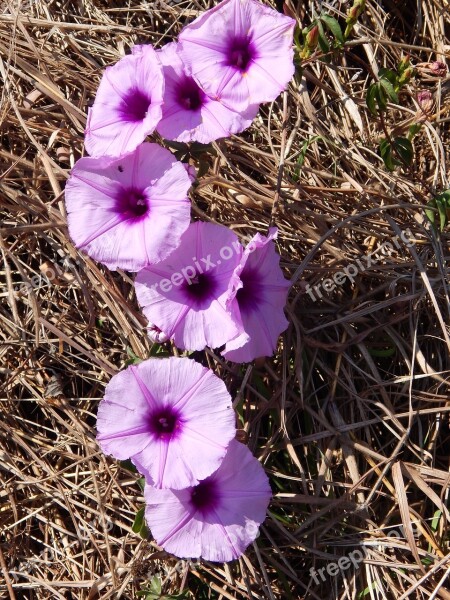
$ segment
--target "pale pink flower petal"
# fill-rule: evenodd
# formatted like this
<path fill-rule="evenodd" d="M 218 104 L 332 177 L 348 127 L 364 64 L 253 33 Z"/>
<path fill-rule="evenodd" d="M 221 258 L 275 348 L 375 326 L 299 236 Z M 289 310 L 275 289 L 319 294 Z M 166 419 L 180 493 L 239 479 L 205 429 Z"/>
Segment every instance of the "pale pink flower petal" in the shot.
<path fill-rule="evenodd" d="M 293 33 L 295 21 L 256 0 L 224 0 L 216 6 L 202 14 L 192 23 L 183 29 L 179 37 L 179 51 L 187 71 L 207 95 L 219 101 L 234 111 L 243 111 L 250 105 L 273 101 L 286 87 L 294 73 L 295 67 L 293 61 Z"/>
<path fill-rule="evenodd" d="M 212 561 L 221 562 L 230 561 L 241 556 L 258 535 L 260 524 L 264 521 L 271 494 L 270 485 L 261 465 L 253 456 L 247 447 L 233 439 L 221 465 L 215 473 L 201 482 L 197 486 L 182 490 L 159 490 L 147 485 L 144 492 L 146 501 L 146 520 L 157 543 L 168 552 L 183 558 L 201 558 Z"/>
<path fill-rule="evenodd" d="M 135 282 L 137 299 L 147 319 L 168 335 L 180 349 L 201 350 L 207 345 L 214 348 L 224 344 L 242 332 L 237 306 L 233 305 L 227 308 L 226 301 L 229 296 L 229 283 L 235 269 L 239 263 L 242 252 L 242 248 L 236 235 L 226 227 L 210 223 L 197 222 L 192 224 L 183 235 L 179 247 L 165 260 L 156 265 L 150 265 L 138 273 Z"/>
<path fill-rule="evenodd" d="M 272 355 L 275 350 L 279 334 L 287 328 L 288 323 L 283 310 L 286 303 L 289 283 L 284 277 L 279 265 L 279 256 L 276 251 L 274 241 L 277 235 L 277 228 L 272 228 L 267 238 L 259 234 L 255 235 L 244 251 L 240 264 L 236 269 L 230 282 L 230 294 L 228 300 L 228 306 L 238 305 L 244 333 L 227 343 L 223 353 L 224 357 L 235 362 L 249 362 L 259 357 Z"/>
<path fill-rule="evenodd" d="M 145 140 L 146 136 L 154 131 L 161 117 L 164 88 L 164 79 L 160 62 L 153 48 L 149 45 L 138 47 L 133 54 L 125 56 L 114 65 L 106 68 L 98 89 L 93 106 L 89 110 L 85 138 L 85 147 L 91 156 L 107 156 L 118 157 L 133 150 Z"/>
<path fill-rule="evenodd" d="M 216 470 L 220 465 L 235 434 L 235 418 L 230 397 L 223 382 L 209 370 L 189 358 L 151 358 L 135 366 L 131 366 L 113 377 L 107 387 L 98 411 L 97 428 L 97 440 L 104 452 L 120 459 L 131 459 L 149 483 L 159 488 L 180 489 L 197 484 Z"/>
<path fill-rule="evenodd" d="M 176 160 L 170 152 L 156 144 L 143 143 L 133 152 L 118 159 L 85 157 L 76 162 L 66 186 L 65 193 L 69 233 L 76 246 L 112 270 L 120 268 L 136 272 L 148 264 L 163 261 L 178 245 L 182 235 L 189 225 L 190 217 L 190 202 L 187 194 L 191 184 L 191 179 L 183 164 Z"/>
<path fill-rule="evenodd" d="M 162 118 L 157 127 L 158 132 L 166 139 L 182 142 L 196 141 L 206 144 L 216 139 L 238 133 L 250 126 L 259 109 L 258 105 L 249 107 L 244 114 L 239 114 L 227 108 L 222 104 L 210 98 L 203 92 L 195 81 L 185 73 L 184 66 L 177 51 L 177 43 L 168 43 L 158 54 L 163 66 L 163 70 L 165 78 L 165 91 Z"/>

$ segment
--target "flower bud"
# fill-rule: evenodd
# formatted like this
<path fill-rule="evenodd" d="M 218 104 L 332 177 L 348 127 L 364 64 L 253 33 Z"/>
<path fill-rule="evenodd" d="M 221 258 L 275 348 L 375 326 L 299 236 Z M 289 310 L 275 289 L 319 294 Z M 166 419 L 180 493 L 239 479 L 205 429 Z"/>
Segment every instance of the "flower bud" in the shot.
<path fill-rule="evenodd" d="M 346 23 L 355 23 L 356 21 L 362 13 L 365 8 L 365 0 L 355 0 L 352 7 L 348 10 L 347 16 Z"/>
<path fill-rule="evenodd" d="M 169 339 L 169 336 L 167 335 L 153 323 L 149 323 L 147 327 L 147 333 L 150 339 L 153 343 L 157 343 L 161 344 L 165 342 Z"/>
<path fill-rule="evenodd" d="M 433 101 L 433 97 L 430 91 L 426 90 L 423 90 L 418 93 L 417 97 L 417 101 L 421 109 L 425 113 L 429 113 L 432 111 L 434 103 Z"/>
<path fill-rule="evenodd" d="M 404 69 L 400 76 L 398 80 L 399 85 L 401 86 L 406 84 L 409 82 L 411 78 L 414 74 L 414 69 L 412 66 L 408 66 L 408 67 Z"/>
<path fill-rule="evenodd" d="M 433 75 L 437 77 L 445 77 L 447 73 L 447 67 L 445 63 L 441 61 L 435 61 L 430 64 L 430 69 Z"/>
<path fill-rule="evenodd" d="M 435 61 L 433 62 L 426 62 L 417 64 L 417 70 L 423 75 L 430 77 L 437 78 L 441 78 L 446 76 L 448 71 L 447 67 L 445 63 L 441 61 Z"/>
<path fill-rule="evenodd" d="M 410 60 L 408 55 L 402 57 L 398 65 L 398 69 L 399 73 L 403 73 L 409 66 L 410 68 Z"/>
<path fill-rule="evenodd" d="M 305 38 L 305 42 L 308 48 L 308 49 L 312 50 L 315 49 L 318 43 L 319 35 L 319 28 L 317 24 L 310 29 Z"/>

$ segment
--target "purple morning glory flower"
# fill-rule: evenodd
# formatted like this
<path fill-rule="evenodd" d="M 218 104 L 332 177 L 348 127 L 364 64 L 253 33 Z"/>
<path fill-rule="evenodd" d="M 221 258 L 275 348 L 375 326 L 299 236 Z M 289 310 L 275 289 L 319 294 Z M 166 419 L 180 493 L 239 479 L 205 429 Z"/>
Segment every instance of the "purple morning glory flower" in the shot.
<path fill-rule="evenodd" d="M 238 558 L 257 537 L 260 524 L 264 521 L 271 496 L 271 490 L 268 479 L 261 465 L 246 446 L 232 439 L 222 463 L 216 472 L 196 485 L 183 490 L 157 489 L 147 485 L 144 491 L 146 503 L 146 521 L 157 543 L 168 552 L 183 558 L 203 558 L 210 561 L 223 562 Z"/>
<path fill-rule="evenodd" d="M 235 417 L 230 396 L 223 382 L 210 370 L 190 359 L 172 357 L 147 360 L 135 366 L 131 366 L 114 376 L 106 387 L 104 399 L 100 403 L 97 419 L 97 441 L 104 452 L 122 460 L 130 458 L 149 483 L 158 488 L 180 489 L 195 485 L 213 473 L 221 464 L 229 444 L 235 435 Z"/>
<path fill-rule="evenodd" d="M 85 145 L 88 153 L 93 156 L 109 156 L 118 157 L 133 150 L 145 140 L 146 136 L 154 131 L 161 117 L 164 88 L 164 80 L 161 63 L 151 45 L 133 47 L 133 54 L 125 56 L 114 65 L 106 68 L 98 89 L 93 106 L 89 110 L 85 135 Z"/>
<path fill-rule="evenodd" d="M 279 257 L 273 241 L 277 235 L 277 229 L 271 227 L 268 238 L 257 233 L 246 247 L 239 265 L 236 269 L 230 282 L 230 295 L 228 301 L 230 307 L 237 304 L 244 329 L 244 333 L 227 343 L 223 353 L 224 357 L 235 362 L 249 362 L 259 357 L 272 355 L 276 348 L 277 341 L 281 332 L 287 328 L 288 322 L 284 314 L 284 309 L 290 284 L 284 277 L 279 264 Z"/>
<path fill-rule="evenodd" d="M 165 79 L 165 88 L 162 118 L 158 124 L 157 130 L 164 138 L 181 142 L 197 141 L 206 144 L 216 139 L 238 133 L 250 126 L 259 109 L 258 105 L 249 107 L 242 115 L 232 111 L 219 102 L 208 97 L 197 84 L 194 79 L 186 74 L 181 59 L 177 53 L 177 43 L 170 43 L 157 53 L 163 65 L 163 71 Z"/>
<path fill-rule="evenodd" d="M 293 33 L 295 24 L 294 20 L 264 5 L 257 0 L 224 0 L 215 7 L 202 14 L 192 23 L 183 29 L 179 36 L 179 52 L 188 72 L 207 95 L 221 102 L 234 111 L 244 111 L 249 105 L 273 101 L 286 86 L 294 74 L 293 53 Z"/>
<path fill-rule="evenodd" d="M 242 248 L 235 233 L 226 227 L 212 223 L 196 222 L 191 224 L 182 237 L 178 248 L 165 260 L 155 265 L 149 265 L 139 272 L 135 281 L 136 296 L 144 314 L 152 325 L 166 334 L 180 349 L 201 350 L 208 346 L 215 348 L 243 333 L 237 307 L 232 303 L 228 309 L 225 302 L 230 295 L 228 290 L 231 277 L 240 260 Z"/>
<path fill-rule="evenodd" d="M 156 144 L 143 143 L 133 152 L 117 159 L 87 157 L 80 159 L 73 168 L 65 189 L 69 233 L 76 246 L 112 270 L 119 268 L 131 271 L 138 271 L 148 264 L 163 261 L 178 245 L 182 235 L 190 223 L 190 202 L 187 194 L 191 184 L 191 177 L 182 163 L 176 160 L 172 153 Z"/>

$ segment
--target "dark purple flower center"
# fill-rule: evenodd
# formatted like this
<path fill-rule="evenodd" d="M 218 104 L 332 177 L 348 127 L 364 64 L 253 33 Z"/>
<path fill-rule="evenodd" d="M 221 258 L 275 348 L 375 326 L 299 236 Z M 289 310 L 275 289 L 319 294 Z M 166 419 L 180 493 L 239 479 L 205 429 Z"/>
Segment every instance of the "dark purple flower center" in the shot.
<path fill-rule="evenodd" d="M 197 275 L 184 283 L 183 289 L 189 301 L 199 308 L 202 308 L 208 305 L 214 297 L 217 287 L 217 283 L 214 277 L 209 273 L 197 273 Z"/>
<path fill-rule="evenodd" d="M 123 120 L 129 122 L 138 122 L 143 120 L 146 116 L 151 103 L 150 97 L 135 87 L 134 89 L 130 90 L 119 106 L 119 111 Z"/>
<path fill-rule="evenodd" d="M 154 412 L 150 415 L 149 422 L 150 431 L 157 437 L 160 439 L 170 439 L 180 431 L 181 423 L 179 414 L 172 407 L 167 407 Z"/>
<path fill-rule="evenodd" d="M 257 307 L 261 298 L 263 287 L 257 272 L 244 268 L 244 269 L 240 276 L 243 286 L 237 291 L 236 298 L 240 311 L 248 313 L 254 311 Z"/>
<path fill-rule="evenodd" d="M 123 215 L 127 218 L 139 218 L 145 216 L 149 210 L 149 202 L 147 196 L 143 191 L 133 188 L 125 188 L 127 189 L 122 189 L 117 201 L 117 212 Z"/>
<path fill-rule="evenodd" d="M 191 492 L 191 502 L 194 508 L 204 513 L 210 512 L 217 508 L 220 498 L 217 484 L 214 480 L 207 478 L 194 487 Z"/>
<path fill-rule="evenodd" d="M 187 77 L 180 81 L 176 89 L 176 97 L 178 104 L 182 106 L 185 110 L 195 111 L 199 109 L 204 105 L 206 97 L 205 93 L 203 92 L 192 78 Z"/>
<path fill-rule="evenodd" d="M 227 66 L 231 66 L 244 73 L 245 73 L 253 60 L 256 56 L 256 51 L 253 43 L 250 37 L 241 37 L 233 38 L 228 45 L 227 54 Z"/>

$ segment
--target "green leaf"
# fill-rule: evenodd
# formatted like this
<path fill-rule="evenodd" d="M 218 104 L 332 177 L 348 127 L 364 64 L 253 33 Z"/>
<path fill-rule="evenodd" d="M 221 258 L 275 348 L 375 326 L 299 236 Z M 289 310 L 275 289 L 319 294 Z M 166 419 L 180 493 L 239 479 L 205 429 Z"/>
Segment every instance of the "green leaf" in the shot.
<path fill-rule="evenodd" d="M 375 83 L 370 85 L 367 94 L 366 99 L 366 103 L 371 113 L 376 116 L 377 114 L 377 97 L 378 85 L 379 84 Z"/>
<path fill-rule="evenodd" d="M 297 50 L 300 52 L 302 47 L 302 43 L 300 39 L 300 35 L 303 33 L 298 26 L 296 26 L 294 32 L 294 42 Z"/>
<path fill-rule="evenodd" d="M 297 160 L 296 167 L 294 173 L 294 177 L 295 181 L 298 181 L 307 151 L 310 145 L 316 141 L 323 139 L 321 135 L 317 135 L 304 141 Z"/>
<path fill-rule="evenodd" d="M 414 123 L 409 127 L 407 136 L 409 140 L 412 140 L 415 135 L 421 130 L 422 126 L 422 124 L 420 123 Z"/>
<path fill-rule="evenodd" d="M 442 511 L 438 509 L 435 512 L 432 520 L 430 526 L 433 532 L 436 532 L 442 515 Z"/>
<path fill-rule="evenodd" d="M 436 198 L 436 202 L 440 221 L 439 226 L 440 224 L 440 230 L 443 231 L 448 221 L 447 212 L 447 208 L 448 208 L 445 202 L 443 202 L 440 198 Z"/>
<path fill-rule="evenodd" d="M 126 365 L 137 364 L 138 364 L 143 361 L 143 359 L 137 356 L 129 346 L 128 346 L 126 350 L 128 357 L 129 357 L 125 362 Z"/>
<path fill-rule="evenodd" d="M 119 463 L 122 468 L 127 470 L 133 473 L 137 473 L 137 470 L 133 463 L 132 464 L 131 460 L 127 459 L 128 460 L 119 461 Z"/>
<path fill-rule="evenodd" d="M 425 213 L 427 217 L 432 224 L 433 225 L 435 224 L 436 210 L 436 203 L 434 199 L 427 204 L 428 208 L 425 209 Z"/>
<path fill-rule="evenodd" d="M 376 85 L 377 87 L 376 100 L 377 100 L 380 111 L 385 111 L 387 107 L 387 97 L 386 92 L 384 88 L 379 81 Z"/>
<path fill-rule="evenodd" d="M 133 532 L 137 533 L 142 538 L 146 540 L 149 536 L 149 531 L 146 525 L 145 520 L 145 505 L 137 513 L 135 519 L 133 523 L 132 528 Z"/>
<path fill-rule="evenodd" d="M 372 582 L 370 585 L 360 592 L 359 592 L 357 596 L 358 600 L 360 600 L 364 598 L 370 594 L 371 590 L 375 589 L 377 588 L 377 584 L 376 582 Z"/>
<path fill-rule="evenodd" d="M 163 345 L 157 344 L 159 343 L 154 343 L 151 348 L 149 353 L 149 357 L 156 357 L 160 358 L 167 357 L 171 356 L 171 355 L 168 349 Z"/>
<path fill-rule="evenodd" d="M 399 100 L 397 93 L 395 91 L 393 84 L 387 78 L 383 77 L 381 77 L 379 83 L 385 91 L 390 100 L 395 103 L 398 104 Z"/>
<path fill-rule="evenodd" d="M 409 166 L 412 161 L 414 152 L 413 151 L 413 147 L 411 142 L 408 138 L 404 137 L 396 137 L 393 141 L 394 148 L 397 153 L 405 164 Z"/>
<path fill-rule="evenodd" d="M 148 591 L 158 596 L 160 596 L 162 592 L 162 586 L 161 581 L 158 576 L 154 576 L 151 581 L 150 584 L 149 589 Z"/>
<path fill-rule="evenodd" d="M 320 19 L 330 31 L 333 35 L 335 39 L 339 42 L 340 46 L 344 44 L 344 37 L 340 25 L 336 19 L 327 14 L 320 15 Z"/>
<path fill-rule="evenodd" d="M 398 83 L 398 77 L 395 72 L 387 68 L 380 68 L 378 72 L 378 75 L 379 79 L 383 78 L 388 80 L 394 87 L 399 84 Z"/>
<path fill-rule="evenodd" d="M 436 210 L 439 217 L 439 230 L 443 231 L 449 220 L 450 216 L 450 189 L 447 189 L 439 194 L 428 203 L 425 213 L 428 218 L 433 225 L 437 224 L 436 223 Z"/>
<path fill-rule="evenodd" d="M 383 161 L 386 167 L 390 171 L 394 171 L 399 162 L 393 158 L 392 151 L 392 147 L 390 142 L 386 139 L 382 139 L 379 145 L 380 154 Z"/>
<path fill-rule="evenodd" d="M 318 25 L 319 31 L 319 41 L 318 39 L 319 46 L 323 53 L 328 53 L 330 50 L 330 46 L 325 34 L 322 24 L 319 20 L 317 24 Z"/>
<path fill-rule="evenodd" d="M 138 511 L 132 526 L 132 531 L 139 534 L 144 524 L 145 506 L 138 510 Z"/>
<path fill-rule="evenodd" d="M 447 189 L 439 194 L 436 198 L 441 200 L 445 202 L 449 208 L 450 206 L 450 189 Z"/>

